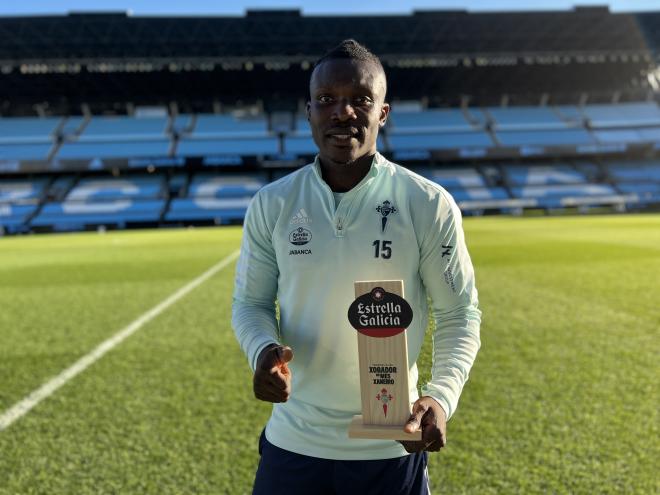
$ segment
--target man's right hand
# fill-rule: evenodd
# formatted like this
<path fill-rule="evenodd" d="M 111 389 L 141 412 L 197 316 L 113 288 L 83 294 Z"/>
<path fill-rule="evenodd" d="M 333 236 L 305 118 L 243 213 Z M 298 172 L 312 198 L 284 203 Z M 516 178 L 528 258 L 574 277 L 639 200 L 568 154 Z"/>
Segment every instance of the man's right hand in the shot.
<path fill-rule="evenodd" d="M 293 358 L 293 353 L 291 347 L 272 344 L 265 348 L 258 357 L 253 380 L 253 386 L 255 397 L 260 400 L 275 403 L 286 402 L 291 394 L 291 373 L 287 365 Z"/>

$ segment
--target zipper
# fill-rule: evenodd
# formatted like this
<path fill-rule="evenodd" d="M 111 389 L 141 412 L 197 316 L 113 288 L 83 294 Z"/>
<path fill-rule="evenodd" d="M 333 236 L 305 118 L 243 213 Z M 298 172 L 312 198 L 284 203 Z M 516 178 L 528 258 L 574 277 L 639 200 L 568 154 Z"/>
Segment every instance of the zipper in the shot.
<path fill-rule="evenodd" d="M 336 237 L 344 237 L 342 220 L 341 218 L 337 218 L 335 226 L 335 233 Z"/>

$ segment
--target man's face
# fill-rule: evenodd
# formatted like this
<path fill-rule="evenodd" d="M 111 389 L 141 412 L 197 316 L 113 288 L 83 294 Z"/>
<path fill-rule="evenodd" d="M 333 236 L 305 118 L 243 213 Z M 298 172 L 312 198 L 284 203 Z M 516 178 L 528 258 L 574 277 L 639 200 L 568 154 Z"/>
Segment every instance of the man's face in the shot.
<path fill-rule="evenodd" d="M 376 142 L 379 129 L 385 122 L 389 111 L 389 105 L 384 102 L 386 86 L 384 74 L 371 62 L 346 59 L 332 59 L 321 63 L 313 72 L 310 83 L 310 94 L 311 100 L 307 105 L 307 112 L 314 140 L 318 147 L 322 161 L 346 164 L 350 164 L 363 157 L 373 155 L 376 151 Z"/>

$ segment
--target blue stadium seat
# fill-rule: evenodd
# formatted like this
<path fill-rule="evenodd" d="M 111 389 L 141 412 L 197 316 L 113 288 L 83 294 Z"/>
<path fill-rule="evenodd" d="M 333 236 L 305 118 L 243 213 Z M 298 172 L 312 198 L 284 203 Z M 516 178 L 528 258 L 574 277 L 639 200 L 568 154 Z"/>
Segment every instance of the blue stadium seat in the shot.
<path fill-rule="evenodd" d="M 591 184 L 573 185 L 559 185 L 512 187 L 511 191 L 516 198 L 533 198 L 537 200 L 539 206 L 547 208 L 558 208 L 566 205 L 568 200 L 579 198 L 586 198 L 596 204 L 604 200 L 609 203 L 610 198 L 617 197 L 618 193 L 609 185 L 605 184 Z"/>
<path fill-rule="evenodd" d="M 123 228 L 128 223 L 158 222 L 166 200 L 134 200 L 126 198 L 111 201 L 99 201 L 95 202 L 77 201 L 52 202 L 45 205 L 37 216 L 30 221 L 30 226 L 41 227 L 52 227 L 56 230 L 81 230 L 87 225 L 111 225 Z"/>
<path fill-rule="evenodd" d="M 66 197 L 66 201 L 105 202 L 120 199 L 155 199 L 164 197 L 166 184 L 164 176 L 150 175 L 152 176 L 128 176 L 124 178 L 106 178 L 88 177 L 81 180 L 70 191 Z"/>
<path fill-rule="evenodd" d="M 70 190 L 76 181 L 76 177 L 71 175 L 63 175 L 58 177 L 52 182 L 48 188 L 48 196 L 58 201 L 63 200 Z"/>
<path fill-rule="evenodd" d="M 660 183 L 644 182 L 646 183 L 628 183 L 624 182 L 622 183 L 618 183 L 617 187 L 624 192 L 642 194 L 650 193 L 656 196 L 656 197 L 660 197 Z"/>
<path fill-rule="evenodd" d="M 660 161 L 652 161 L 650 162 L 620 162 L 610 163 L 607 168 L 611 177 L 617 181 L 640 182 L 660 182 Z"/>
<path fill-rule="evenodd" d="M 65 142 L 58 151 L 54 157 L 58 159 L 92 159 L 97 158 L 102 159 L 125 158 L 151 158 L 168 156 L 170 145 L 170 139 L 163 138 L 159 140 L 145 141 L 131 141 L 121 142 L 117 141 L 93 142 L 89 141 L 83 142 Z"/>
<path fill-rule="evenodd" d="M 532 186 L 512 187 L 511 189 L 515 196 L 523 198 L 530 197 L 538 198 L 553 197 L 579 196 L 600 195 L 611 195 L 617 193 L 609 184 L 596 184 L 590 183 L 588 184 L 564 185 Z"/>
<path fill-rule="evenodd" d="M 279 141 L 277 137 L 264 137 L 262 138 L 242 138 L 220 139 L 194 139 L 188 138 L 180 140 L 176 152 L 176 156 L 188 156 L 227 155 L 250 156 L 275 155 L 279 153 Z"/>
<path fill-rule="evenodd" d="M 29 216 L 33 214 L 37 207 L 37 204 L 27 205 L 4 203 L 0 203 L 0 226 L 5 231 L 11 233 L 23 231 L 27 228 L 27 221 Z"/>
<path fill-rule="evenodd" d="M 89 121 L 78 138 L 79 142 L 93 141 L 91 142 L 113 141 L 134 141 L 157 140 L 166 138 L 165 132 L 169 121 L 168 117 L 157 117 L 105 116 L 94 116 Z"/>
<path fill-rule="evenodd" d="M 165 181 L 163 176 L 132 176 L 125 178 L 83 178 L 66 196 L 66 200 L 47 202 L 37 216 L 29 224 L 36 227 L 52 226 L 56 230 L 79 230 L 88 225 L 114 225 L 122 227 L 131 222 L 158 222 L 162 211 L 165 206 L 164 191 Z M 68 185 L 63 181 L 61 185 L 62 191 Z"/>
<path fill-rule="evenodd" d="M 178 173 L 180 174 L 175 174 L 170 177 L 168 183 L 169 190 L 172 194 L 173 191 L 178 196 L 183 193 L 184 189 L 188 183 L 188 174 Z"/>
<path fill-rule="evenodd" d="M 452 196 L 456 202 L 482 200 L 498 200 L 509 199 L 509 196 L 506 191 L 500 187 L 495 187 L 489 188 L 485 187 L 479 188 L 469 188 L 463 189 L 454 187 L 447 190 Z"/>
<path fill-rule="evenodd" d="M 394 152 L 408 150 L 435 150 L 479 147 L 483 148 L 488 147 L 493 147 L 493 143 L 487 133 L 482 131 L 474 131 L 470 132 L 454 132 L 426 134 L 392 134 L 388 135 L 388 139 L 390 146 L 390 150 Z"/>
<path fill-rule="evenodd" d="M 584 116 L 590 120 L 592 126 L 597 128 L 614 127 L 630 127 L 646 125 L 656 125 L 660 126 L 660 109 L 655 102 L 635 102 L 631 103 L 587 105 L 581 109 Z"/>
<path fill-rule="evenodd" d="M 643 141 L 641 136 L 637 130 L 629 129 L 609 129 L 607 130 L 593 130 L 592 133 L 600 143 L 607 144 L 619 144 L 638 143 Z"/>
<path fill-rule="evenodd" d="M 244 118 L 237 118 L 231 115 L 201 114 L 196 116 L 196 122 L 191 137 L 196 138 L 208 139 L 215 138 L 262 138 L 268 136 L 268 123 L 264 115 L 260 116 Z"/>
<path fill-rule="evenodd" d="M 453 188 L 469 188 L 474 187 L 478 188 L 486 186 L 483 178 L 476 169 L 464 167 L 460 168 L 446 167 L 436 167 L 432 168 L 418 168 L 414 171 L 448 189 Z"/>
<path fill-rule="evenodd" d="M 588 182 L 598 182 L 601 172 L 599 167 L 594 163 L 588 161 L 580 160 L 573 162 L 573 166 L 586 178 Z"/>
<path fill-rule="evenodd" d="M 62 117 L 48 117 L 44 118 L 32 117 L 6 117 L 0 119 L 0 144 L 40 143 L 52 143 L 54 138 L 55 132 L 62 121 Z"/>
<path fill-rule="evenodd" d="M 660 127 L 653 128 L 639 128 L 635 130 L 639 134 L 641 141 L 647 142 L 651 142 L 660 143 Z"/>
<path fill-rule="evenodd" d="M 224 198 L 206 197 L 198 197 L 196 198 L 190 198 L 174 199 L 170 204 L 170 208 L 165 217 L 166 221 L 174 222 L 197 221 L 212 221 L 218 224 L 229 223 L 235 221 L 241 221 L 244 217 L 251 197 Z"/>
<path fill-rule="evenodd" d="M 172 122 L 172 131 L 180 134 L 191 131 L 193 127 L 194 121 L 192 114 L 180 114 L 175 117 Z"/>
<path fill-rule="evenodd" d="M 504 169 L 509 181 L 513 185 L 542 185 L 565 184 L 578 184 L 587 182 L 587 178 L 580 172 L 566 165 L 558 165 L 554 166 L 509 166 Z"/>
<path fill-rule="evenodd" d="M 5 160 L 46 160 L 54 145 L 54 144 L 50 142 L 45 143 L 17 144 L 0 144 L 0 161 Z"/>
<path fill-rule="evenodd" d="M 225 174 L 219 175 L 203 173 L 194 175 L 188 190 L 188 197 L 172 199 L 169 210 L 165 216 L 165 220 L 173 222 L 200 221 L 211 221 L 218 224 L 239 221 L 243 219 L 248 205 L 252 196 L 268 182 L 263 174 L 247 175 Z"/>
<path fill-rule="evenodd" d="M 294 122 L 294 129 L 291 135 L 294 136 L 311 136 L 311 129 L 308 121 L 306 116 L 301 115 L 297 115 Z"/>
<path fill-rule="evenodd" d="M 528 130 L 551 129 L 559 129 L 566 128 L 570 126 L 569 122 L 563 120 L 549 107 L 535 106 L 522 106 L 520 107 L 488 107 L 483 110 L 485 115 L 491 117 L 494 121 L 494 128 L 497 130 Z"/>
<path fill-rule="evenodd" d="M 66 118 L 60 130 L 61 134 L 66 137 L 69 136 L 76 136 L 82 129 L 82 127 L 86 120 L 85 117 L 79 116 L 71 116 Z"/>
<path fill-rule="evenodd" d="M 34 202 L 38 201 L 43 195 L 47 182 L 46 178 L 27 180 L 19 179 L 4 179 L 0 180 L 0 202 L 6 203 L 27 202 L 31 201 Z"/>
<path fill-rule="evenodd" d="M 318 152 L 318 148 L 312 138 L 311 133 L 305 136 L 287 136 L 284 140 L 284 152 L 288 154 L 301 155 L 314 155 Z"/>
<path fill-rule="evenodd" d="M 230 198 L 252 196 L 267 183 L 263 175 L 232 175 L 224 174 L 220 175 L 206 174 L 196 174 L 190 184 L 188 191 L 188 196 L 198 198 Z"/>
<path fill-rule="evenodd" d="M 430 109 L 417 111 L 397 110 L 395 105 L 388 119 L 388 133 L 395 134 L 426 133 L 440 131 L 470 131 L 474 130 L 474 126 L 467 121 L 460 109 Z"/>
<path fill-rule="evenodd" d="M 640 203 L 644 205 L 654 203 L 660 203 L 660 182 L 656 183 L 651 182 L 639 183 L 627 183 L 618 183 L 617 186 L 624 194 L 632 194 L 636 195 Z"/>
<path fill-rule="evenodd" d="M 587 144 L 593 144 L 595 139 L 584 129 L 552 129 L 554 130 L 536 131 L 499 131 L 495 133 L 502 146 L 571 146 Z"/>
<path fill-rule="evenodd" d="M 571 105 L 559 105 L 553 107 L 555 111 L 563 121 L 567 122 L 570 126 L 583 126 L 585 122 L 585 117 L 577 106 Z"/>

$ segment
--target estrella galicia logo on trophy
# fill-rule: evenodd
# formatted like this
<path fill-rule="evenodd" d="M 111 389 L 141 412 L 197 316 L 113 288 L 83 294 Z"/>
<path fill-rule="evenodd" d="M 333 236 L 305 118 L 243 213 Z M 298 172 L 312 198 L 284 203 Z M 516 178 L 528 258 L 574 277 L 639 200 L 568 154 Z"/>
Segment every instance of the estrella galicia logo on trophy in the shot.
<path fill-rule="evenodd" d="M 374 287 L 371 291 L 355 299 L 348 309 L 348 319 L 352 326 L 359 332 L 367 336 L 383 338 L 393 336 L 404 331 L 412 321 L 413 317 L 412 309 L 406 300 L 396 294 L 388 292 L 381 287 Z"/>
<path fill-rule="evenodd" d="M 292 244 L 300 246 L 300 245 L 304 245 L 310 242 L 312 238 L 312 234 L 311 231 L 303 227 L 298 227 L 289 234 L 289 240 Z"/>
<path fill-rule="evenodd" d="M 387 224 L 388 216 L 397 212 L 397 210 L 393 204 L 389 200 L 385 200 L 382 204 L 376 207 L 376 211 L 381 214 L 381 232 L 384 233 Z"/>

